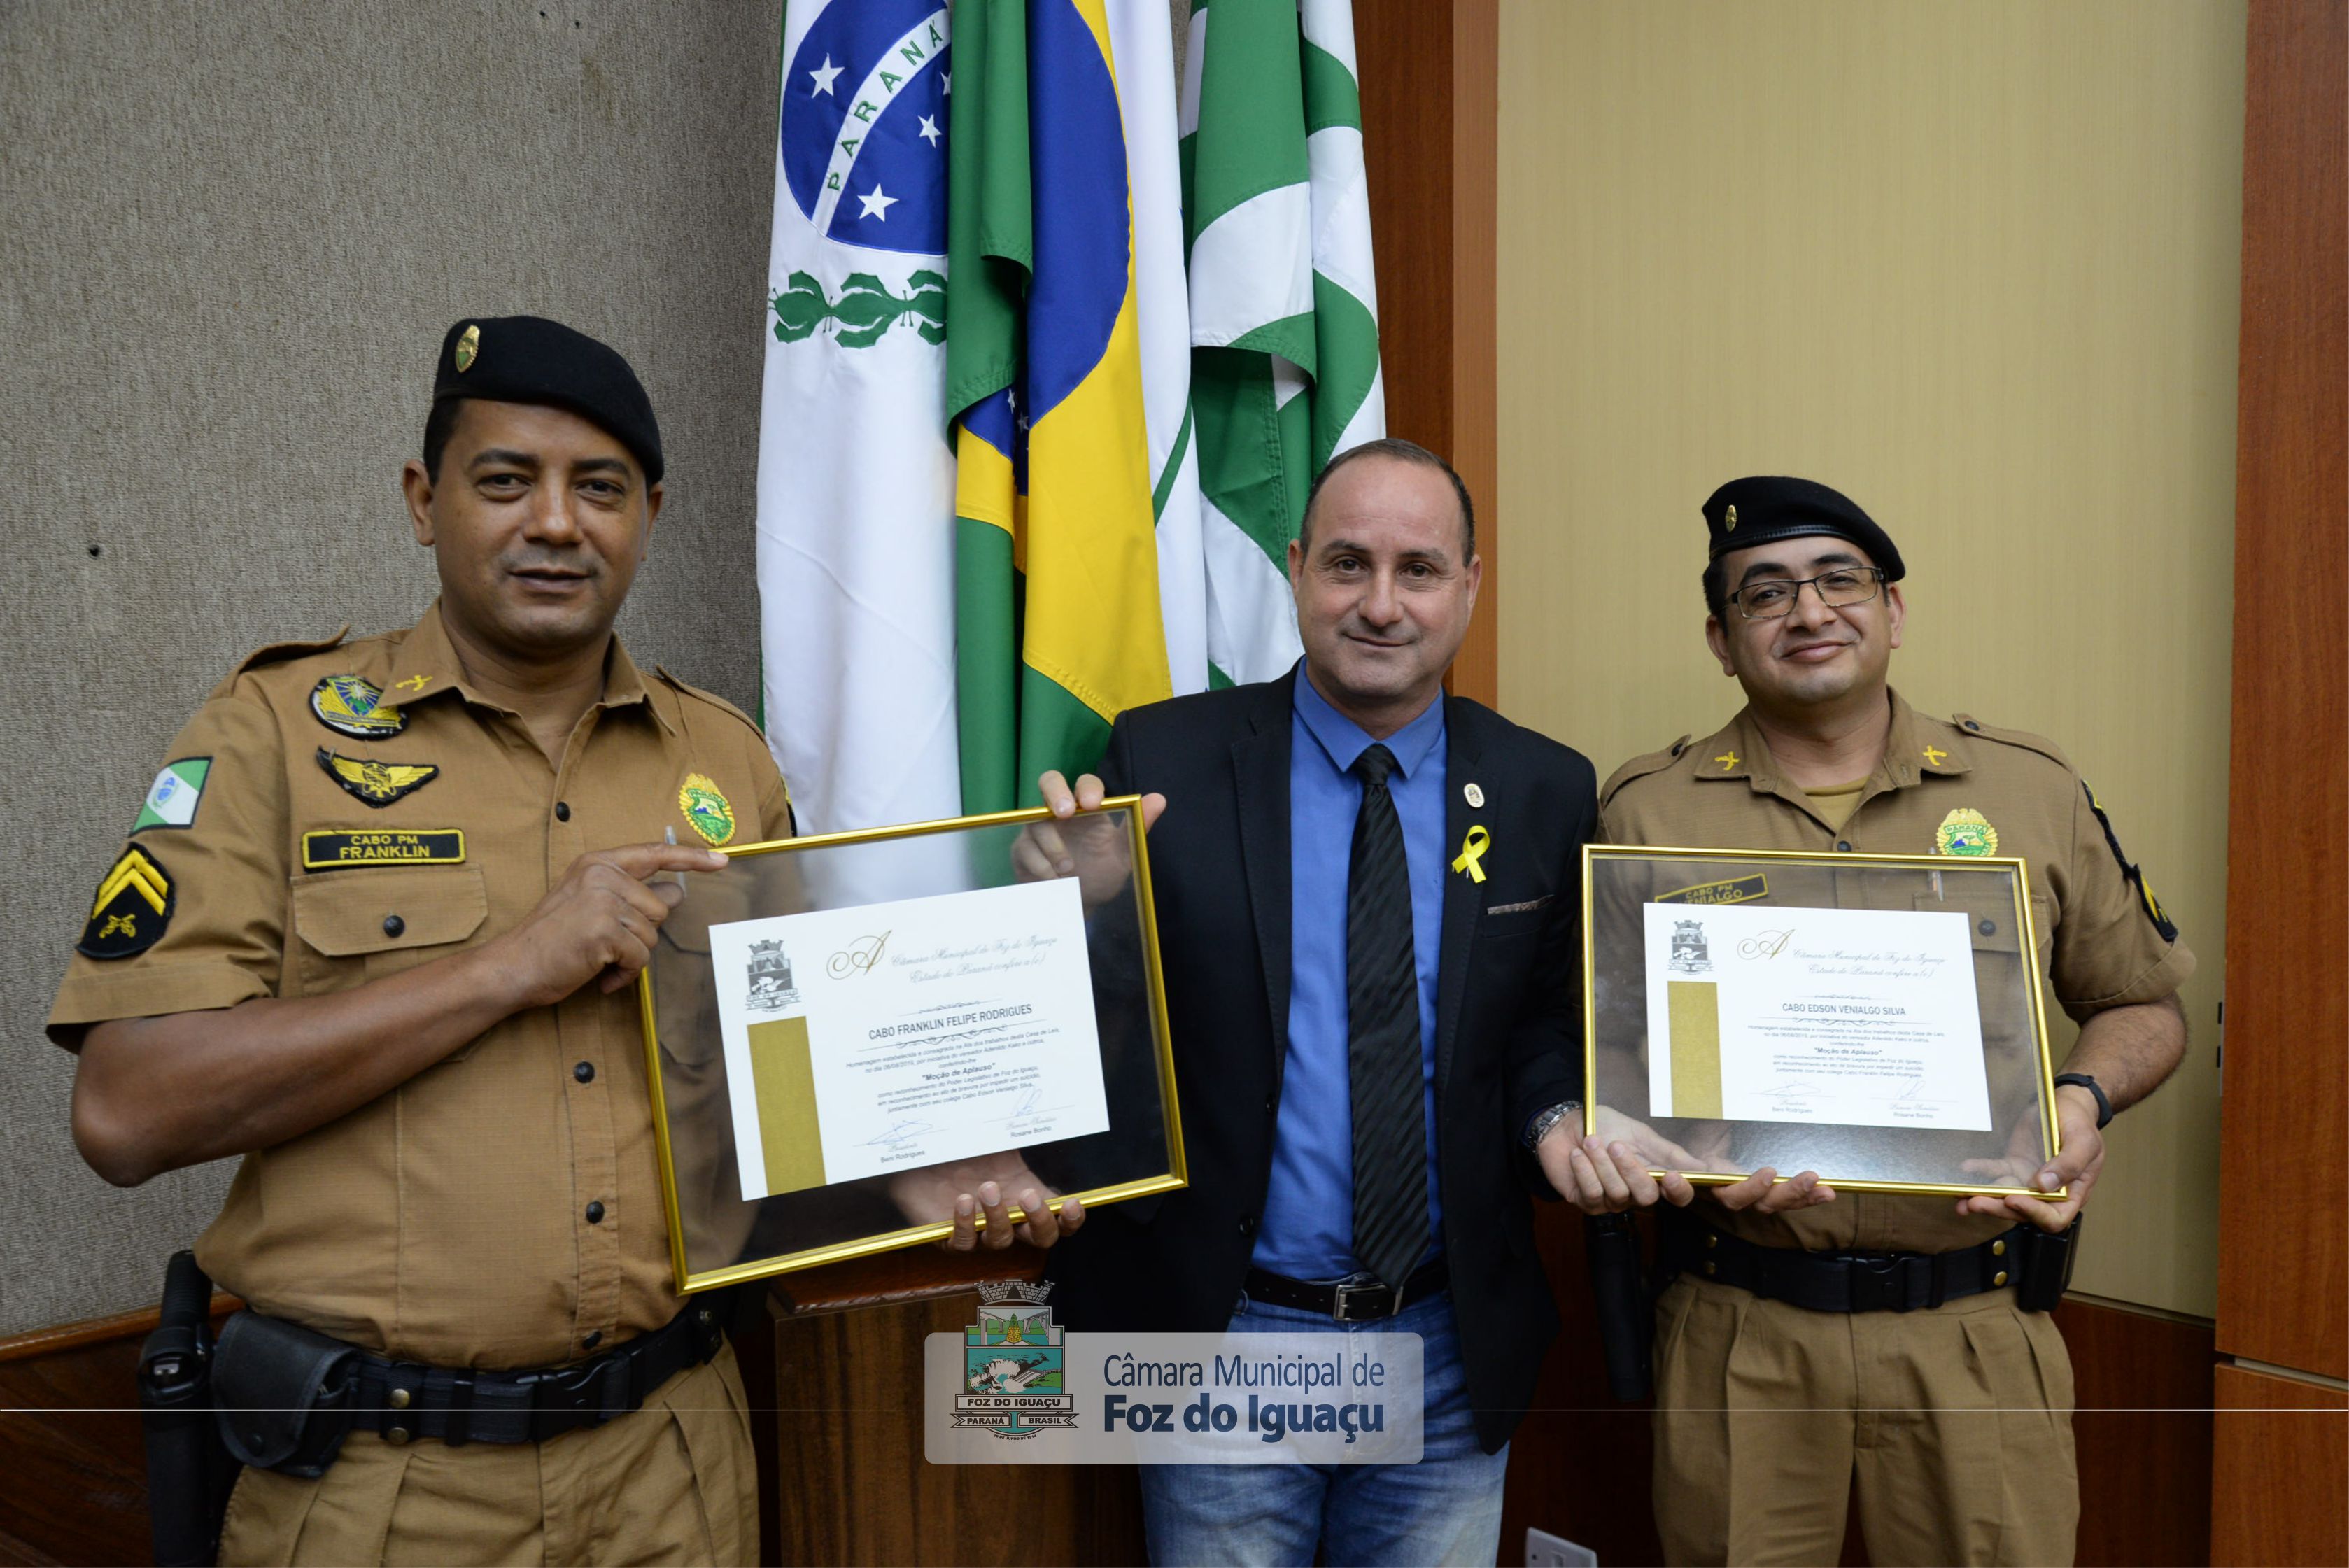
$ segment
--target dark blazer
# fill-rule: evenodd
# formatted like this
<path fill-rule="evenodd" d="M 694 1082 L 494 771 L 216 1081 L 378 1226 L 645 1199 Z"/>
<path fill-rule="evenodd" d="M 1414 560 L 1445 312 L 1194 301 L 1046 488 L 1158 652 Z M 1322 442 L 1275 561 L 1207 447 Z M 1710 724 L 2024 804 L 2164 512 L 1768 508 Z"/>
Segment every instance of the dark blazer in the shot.
<path fill-rule="evenodd" d="M 1291 941 L 1289 805 L 1294 674 L 1273 682 L 1185 696 L 1129 711 L 1117 721 L 1100 772 L 1112 792 L 1162 791 L 1169 801 L 1148 846 L 1189 1176 L 1187 1189 L 1106 1207 L 1049 1258 L 1061 1322 L 1081 1331 L 1216 1331 L 1228 1320 L 1244 1284 L 1268 1180 L 1287 1039 Z M 1483 883 L 1446 868 L 1438 993 L 1437 1055 L 1438 1171 L 1452 1296 L 1480 1439 L 1488 1452 L 1505 1443 L 1523 1413 L 1557 1319 L 1532 1235 L 1530 1197 L 1550 1192 L 1520 1138 L 1531 1116 L 1581 1091 L 1580 848 L 1596 832 L 1595 772 L 1581 755 L 1464 698 L 1447 696 L 1447 858 L 1477 823 L 1490 833 Z M 1483 805 L 1467 805 L 1468 784 L 1481 788 Z"/>

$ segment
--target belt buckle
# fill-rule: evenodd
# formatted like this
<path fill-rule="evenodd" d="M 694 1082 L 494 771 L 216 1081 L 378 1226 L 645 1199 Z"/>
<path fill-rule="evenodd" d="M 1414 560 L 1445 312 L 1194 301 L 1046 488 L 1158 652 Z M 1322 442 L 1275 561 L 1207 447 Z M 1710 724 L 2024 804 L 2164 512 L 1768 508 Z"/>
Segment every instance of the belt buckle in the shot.
<path fill-rule="evenodd" d="M 1845 1254 L 1850 1311 L 1858 1312 L 1889 1309 L 1899 1313 L 1909 1310 L 1906 1284 L 1905 1257 L 1892 1253 L 1855 1253 Z"/>
<path fill-rule="evenodd" d="M 612 1398 L 609 1380 L 616 1371 L 623 1377 L 622 1388 L 625 1393 L 625 1361 L 616 1354 L 609 1354 L 566 1367 L 555 1368 L 530 1376 L 525 1379 L 531 1387 L 533 1428 L 546 1428 L 541 1437 L 583 1427 L 596 1429 L 625 1411 Z"/>
<path fill-rule="evenodd" d="M 1348 1280 L 1339 1282 L 1333 1288 L 1332 1318 L 1340 1322 L 1369 1321 L 1393 1315 L 1394 1310 L 1393 1293 L 1383 1282 L 1373 1277 L 1366 1281 Z M 1358 1297 L 1366 1303 L 1365 1309 L 1356 1313 L 1352 1304 Z M 1366 1304 L 1376 1303 L 1375 1309 Z"/>

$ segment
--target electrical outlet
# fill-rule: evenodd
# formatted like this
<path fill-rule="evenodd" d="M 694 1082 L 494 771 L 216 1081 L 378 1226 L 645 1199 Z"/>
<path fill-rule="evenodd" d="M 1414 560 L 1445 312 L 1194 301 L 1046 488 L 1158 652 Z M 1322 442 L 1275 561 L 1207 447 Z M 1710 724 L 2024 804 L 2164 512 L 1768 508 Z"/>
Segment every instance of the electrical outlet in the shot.
<path fill-rule="evenodd" d="M 1529 1527 L 1526 1532 L 1525 1555 L 1526 1568 L 1598 1568 L 1599 1557 L 1591 1549 L 1544 1531 Z"/>

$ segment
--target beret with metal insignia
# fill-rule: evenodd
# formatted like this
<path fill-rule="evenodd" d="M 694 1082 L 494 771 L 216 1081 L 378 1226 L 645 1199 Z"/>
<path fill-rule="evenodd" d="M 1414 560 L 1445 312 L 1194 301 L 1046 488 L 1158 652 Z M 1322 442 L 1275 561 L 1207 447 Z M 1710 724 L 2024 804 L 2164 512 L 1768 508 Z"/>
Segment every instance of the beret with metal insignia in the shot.
<path fill-rule="evenodd" d="M 1860 547 L 1889 583 L 1905 576 L 1905 566 L 1894 542 L 1861 508 L 1841 493 L 1814 481 L 1790 477 L 1749 477 L 1724 483 L 1703 503 L 1702 513 L 1710 533 L 1709 560 L 1734 551 L 1793 538 L 1822 535 L 1841 538 Z"/>
<path fill-rule="evenodd" d="M 648 482 L 659 481 L 665 469 L 659 435 L 650 399 L 626 360 L 608 346 L 561 324 L 538 316 L 471 317 L 453 324 L 443 336 L 434 386 L 434 399 L 468 398 L 555 407 L 581 416 L 606 430 L 636 457 Z"/>

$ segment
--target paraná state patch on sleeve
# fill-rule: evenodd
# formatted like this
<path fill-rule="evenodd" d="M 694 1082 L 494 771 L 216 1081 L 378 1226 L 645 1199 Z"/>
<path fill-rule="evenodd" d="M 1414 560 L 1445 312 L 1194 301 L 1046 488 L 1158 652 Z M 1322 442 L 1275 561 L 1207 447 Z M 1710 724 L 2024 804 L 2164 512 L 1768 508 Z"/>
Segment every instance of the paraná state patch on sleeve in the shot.
<path fill-rule="evenodd" d="M 168 762 L 157 775 L 142 804 L 130 832 L 135 833 L 152 828 L 182 829 L 192 827 L 212 760 L 211 757 L 182 758 Z"/>
<path fill-rule="evenodd" d="M 164 934 L 176 903 L 175 887 L 160 861 L 140 845 L 130 844 L 101 880 L 84 934 L 76 950 L 93 959 L 109 960 L 131 957 L 150 948 Z"/>
<path fill-rule="evenodd" d="M 2083 786 L 2093 812 L 2103 830 L 2106 842 L 2124 876 L 2136 891 L 2139 903 L 2159 935 L 2167 942 L 2176 942 L 2178 931 L 2147 884 L 2139 867 L 2127 860 L 2107 814 L 2091 786 L 2083 779 Z"/>

